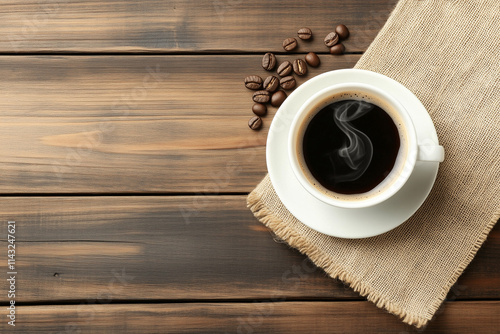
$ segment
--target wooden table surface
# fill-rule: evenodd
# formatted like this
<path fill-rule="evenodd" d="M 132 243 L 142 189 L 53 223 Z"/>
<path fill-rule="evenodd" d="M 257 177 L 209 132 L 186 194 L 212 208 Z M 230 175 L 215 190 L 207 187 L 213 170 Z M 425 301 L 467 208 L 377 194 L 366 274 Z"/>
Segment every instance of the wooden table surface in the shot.
<path fill-rule="evenodd" d="M 187 1 L 133 0 L 11 0 L 0 4 L 0 206 L 3 277 L 7 278 L 7 221 L 16 221 L 16 327 L 8 326 L 9 285 L 2 279 L 0 332 L 71 333 L 421 333 L 367 301 L 314 266 L 304 256 L 275 239 L 246 209 L 246 196 L 266 173 L 265 141 L 275 108 L 264 119 L 263 131 L 251 132 L 246 124 L 251 114 L 251 92 L 243 87 L 243 79 L 247 74 L 267 75 L 259 65 L 264 52 L 277 52 L 280 60 L 297 58 L 298 54 L 282 54 L 281 40 L 295 36 L 298 27 L 309 26 L 318 37 L 309 43 L 301 43 L 296 53 L 319 52 L 323 64 L 298 83 L 328 70 L 353 67 L 386 20 L 396 0 L 338 0 L 292 1 L 192 0 Z M 500 329 L 500 229 L 496 227 L 424 333 L 498 333 Z M 344 23 L 352 30 L 343 56 L 329 56 L 321 40 L 337 23 Z"/>

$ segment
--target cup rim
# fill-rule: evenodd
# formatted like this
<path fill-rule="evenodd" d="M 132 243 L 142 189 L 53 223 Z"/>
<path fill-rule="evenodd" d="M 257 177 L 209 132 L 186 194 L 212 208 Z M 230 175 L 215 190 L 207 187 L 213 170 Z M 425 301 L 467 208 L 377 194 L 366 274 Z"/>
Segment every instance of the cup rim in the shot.
<path fill-rule="evenodd" d="M 382 202 L 395 195 L 403 186 L 409 178 L 412 173 L 416 163 L 418 147 L 416 133 L 413 122 L 409 114 L 402 104 L 388 93 L 370 84 L 351 82 L 345 82 L 327 87 L 312 95 L 299 109 L 292 121 L 288 137 L 288 150 L 289 162 L 295 176 L 299 182 L 311 195 L 324 202 L 331 205 L 342 208 L 361 208 L 373 206 Z M 366 90 L 373 94 L 377 97 L 382 99 L 394 109 L 403 122 L 406 134 L 408 138 L 408 146 L 407 155 L 399 174 L 392 183 L 381 193 L 377 195 L 373 195 L 365 199 L 351 200 L 345 200 L 337 199 L 327 195 L 311 184 L 304 173 L 300 165 L 296 148 L 298 144 L 299 137 L 298 132 L 302 126 L 302 121 L 312 113 L 311 108 L 321 101 L 327 99 L 329 95 L 340 92 L 349 90 L 362 89 Z M 313 112 L 317 113 L 322 108 L 319 108 Z M 391 171 L 390 175 L 395 171 Z"/>

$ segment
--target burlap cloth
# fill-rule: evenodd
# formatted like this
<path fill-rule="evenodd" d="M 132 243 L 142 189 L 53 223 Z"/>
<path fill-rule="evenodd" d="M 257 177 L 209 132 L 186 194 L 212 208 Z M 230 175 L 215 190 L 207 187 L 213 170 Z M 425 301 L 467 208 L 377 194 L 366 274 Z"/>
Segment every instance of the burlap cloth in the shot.
<path fill-rule="evenodd" d="M 376 38 L 355 67 L 370 70 L 389 76 L 409 88 L 423 103 L 434 121 L 440 140 L 446 151 L 445 161 L 441 164 L 436 183 L 429 197 L 413 217 L 396 229 L 376 237 L 352 240 L 329 237 L 308 228 L 290 214 L 277 197 L 268 175 L 248 197 L 248 205 L 259 220 L 290 245 L 305 254 L 332 277 L 340 279 L 378 306 L 402 318 L 405 323 L 422 327 L 431 319 L 460 275 L 473 258 L 500 216 L 500 0 L 401 0 Z"/>

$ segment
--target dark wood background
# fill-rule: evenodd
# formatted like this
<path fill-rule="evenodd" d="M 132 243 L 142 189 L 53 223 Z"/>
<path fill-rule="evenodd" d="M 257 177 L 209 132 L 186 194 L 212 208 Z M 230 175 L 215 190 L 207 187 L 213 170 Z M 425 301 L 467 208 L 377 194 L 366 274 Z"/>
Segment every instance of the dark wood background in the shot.
<path fill-rule="evenodd" d="M 251 115 L 251 93 L 243 87 L 243 78 L 248 74 L 266 75 L 259 63 L 264 52 L 276 51 L 280 61 L 299 57 L 293 54 L 282 54 L 281 41 L 308 25 L 318 37 L 295 50 L 301 55 L 312 50 L 320 53 L 322 65 L 298 83 L 323 72 L 353 66 L 384 23 L 396 0 L 243 1 L 239 0 L 189 1 L 60 0 L 13 0 L 0 5 L 0 211 L 3 272 L 7 273 L 7 220 L 16 220 L 17 267 L 16 298 L 16 328 L 7 327 L 7 309 L 2 306 L 0 332 L 115 333 L 209 333 L 421 333 L 373 305 L 311 264 L 305 257 L 274 238 L 247 210 L 245 197 L 265 174 L 265 139 L 275 108 L 264 119 L 264 130 L 252 133 L 245 124 Z M 500 231 L 497 226 L 453 290 L 425 333 L 499 333 L 500 293 Z M 339 23 L 345 23 L 351 30 L 344 57 L 328 55 L 321 39 Z M 6 279 L 1 279 L 1 305 L 8 305 Z"/>

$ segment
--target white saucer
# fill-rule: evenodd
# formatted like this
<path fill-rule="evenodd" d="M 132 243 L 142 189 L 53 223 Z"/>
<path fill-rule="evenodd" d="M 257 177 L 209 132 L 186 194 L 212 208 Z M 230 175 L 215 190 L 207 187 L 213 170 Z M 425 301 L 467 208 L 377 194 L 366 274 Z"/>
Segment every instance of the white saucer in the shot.
<path fill-rule="evenodd" d="M 411 217 L 422 204 L 428 195 L 435 181 L 439 166 L 438 162 L 417 162 L 414 170 L 408 181 L 398 193 L 383 203 L 371 207 L 358 209 L 347 209 L 331 206 L 317 199 L 304 189 L 296 178 L 290 166 L 287 147 L 288 134 L 291 123 L 300 106 L 312 95 L 322 89 L 339 83 L 354 82 L 370 84 L 392 93 L 395 98 L 405 107 L 414 123 L 419 144 L 438 144 L 438 138 L 432 121 L 425 108 L 415 95 L 399 83 L 383 75 L 369 71 L 354 69 L 347 69 L 328 72 L 317 76 L 309 80 L 296 89 L 283 103 L 276 114 L 271 125 L 267 141 L 266 157 L 268 170 L 272 183 L 281 201 L 292 214 L 303 223 L 316 231 L 332 236 L 344 238 L 365 238 L 379 235 L 395 228 Z"/>

